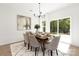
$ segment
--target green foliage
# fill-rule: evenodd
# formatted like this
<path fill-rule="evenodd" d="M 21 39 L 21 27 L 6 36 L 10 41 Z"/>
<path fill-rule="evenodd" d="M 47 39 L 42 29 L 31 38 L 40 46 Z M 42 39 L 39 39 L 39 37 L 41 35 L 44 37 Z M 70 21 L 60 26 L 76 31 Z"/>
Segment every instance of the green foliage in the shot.
<path fill-rule="evenodd" d="M 59 21 L 59 32 L 62 33 L 68 33 L 70 30 L 70 22 L 69 18 L 64 19 L 60 20 Z"/>
<path fill-rule="evenodd" d="M 34 28 L 38 30 L 40 27 L 40 25 L 36 24 Z"/>
<path fill-rule="evenodd" d="M 59 32 L 62 33 L 68 33 L 70 30 L 70 18 L 66 18 L 64 19 L 60 19 L 59 22 Z M 53 21 L 51 21 L 50 24 L 50 32 L 56 33 L 57 31 L 57 20 Z"/>
<path fill-rule="evenodd" d="M 50 24 L 50 32 L 55 32 L 53 33 L 57 32 L 57 21 L 55 20 L 56 21 L 51 21 Z"/>

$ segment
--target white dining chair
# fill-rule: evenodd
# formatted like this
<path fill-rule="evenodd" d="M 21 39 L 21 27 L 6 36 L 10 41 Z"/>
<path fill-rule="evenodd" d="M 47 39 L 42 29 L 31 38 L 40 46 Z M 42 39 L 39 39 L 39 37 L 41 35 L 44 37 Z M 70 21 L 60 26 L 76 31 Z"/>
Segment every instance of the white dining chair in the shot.
<path fill-rule="evenodd" d="M 47 44 L 45 44 L 45 47 L 47 51 L 50 51 L 52 57 L 53 50 L 54 51 L 56 51 L 57 56 L 58 54 L 58 50 L 57 52 L 58 45 L 60 38 L 60 36 L 57 36 L 53 38 L 52 41 Z"/>

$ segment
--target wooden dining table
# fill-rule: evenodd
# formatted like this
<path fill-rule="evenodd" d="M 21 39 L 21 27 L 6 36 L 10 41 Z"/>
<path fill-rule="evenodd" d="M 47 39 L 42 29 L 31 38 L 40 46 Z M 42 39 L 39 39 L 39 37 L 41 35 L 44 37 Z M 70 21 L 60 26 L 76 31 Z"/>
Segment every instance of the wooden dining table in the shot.
<path fill-rule="evenodd" d="M 46 44 L 48 40 L 48 36 L 44 35 L 38 36 L 37 34 L 36 37 L 37 39 L 41 45 L 42 53 L 43 51 L 43 56 L 45 56 L 45 44 Z"/>

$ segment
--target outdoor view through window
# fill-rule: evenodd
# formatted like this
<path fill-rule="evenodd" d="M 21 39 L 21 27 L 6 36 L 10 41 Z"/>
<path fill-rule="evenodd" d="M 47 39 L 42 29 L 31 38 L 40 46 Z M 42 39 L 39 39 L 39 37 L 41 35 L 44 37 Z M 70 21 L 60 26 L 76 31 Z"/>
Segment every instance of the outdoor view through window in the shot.
<path fill-rule="evenodd" d="M 70 34 L 70 18 L 64 18 L 64 19 L 54 20 L 50 22 L 50 32 L 57 34 L 58 31 L 60 34 Z M 57 29 L 59 29 L 59 31 Z M 57 25 L 57 24 L 59 24 Z M 58 28 L 57 28 L 58 27 Z"/>

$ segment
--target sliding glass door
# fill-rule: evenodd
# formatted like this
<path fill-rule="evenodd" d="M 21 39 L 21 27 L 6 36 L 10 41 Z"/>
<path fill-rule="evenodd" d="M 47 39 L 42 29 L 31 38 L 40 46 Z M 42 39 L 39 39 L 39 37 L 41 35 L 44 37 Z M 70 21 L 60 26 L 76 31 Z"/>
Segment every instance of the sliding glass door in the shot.
<path fill-rule="evenodd" d="M 53 20 L 55 21 L 51 21 L 50 24 L 50 32 L 56 34 L 57 32 L 57 20 Z"/>
<path fill-rule="evenodd" d="M 62 34 L 70 34 L 70 18 L 66 18 L 64 19 L 60 19 L 59 22 L 59 33 Z"/>
<path fill-rule="evenodd" d="M 63 18 L 65 19 L 54 20 L 50 22 L 50 32 L 56 34 L 70 34 L 70 18 Z"/>

